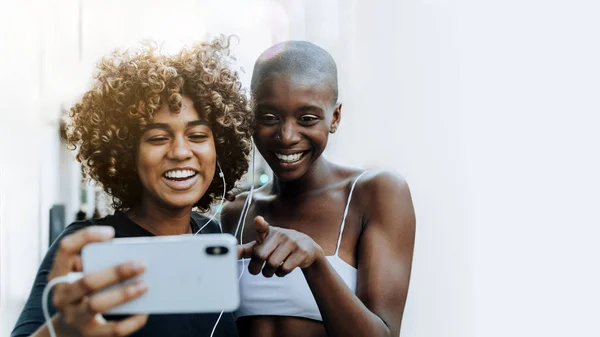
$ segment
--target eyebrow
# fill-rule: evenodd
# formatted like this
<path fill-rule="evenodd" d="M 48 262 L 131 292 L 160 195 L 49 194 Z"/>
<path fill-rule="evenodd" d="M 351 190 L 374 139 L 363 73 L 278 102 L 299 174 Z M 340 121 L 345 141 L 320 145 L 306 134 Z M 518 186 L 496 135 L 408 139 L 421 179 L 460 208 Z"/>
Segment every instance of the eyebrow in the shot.
<path fill-rule="evenodd" d="M 211 127 L 211 125 L 208 121 L 202 120 L 196 120 L 194 121 L 188 122 L 187 126 L 189 127 L 190 126 L 205 125 L 203 126 Z"/>
<path fill-rule="evenodd" d="M 166 130 L 170 129 L 170 125 L 166 123 L 151 123 L 146 126 L 143 130 L 145 132 L 152 129 L 161 129 Z M 187 123 L 187 127 L 202 125 L 210 127 L 210 123 L 204 120 L 195 120 Z"/>
<path fill-rule="evenodd" d="M 315 111 L 320 112 L 324 112 L 323 109 L 317 106 L 313 105 L 306 105 L 299 108 L 298 107 L 298 111 L 302 112 Z M 279 110 L 275 107 L 271 105 L 267 104 L 258 104 L 257 106 L 257 110 L 260 109 L 265 109 L 269 110 L 278 111 Z"/>
<path fill-rule="evenodd" d="M 306 105 L 308 106 L 303 106 L 298 109 L 300 111 L 305 112 L 309 111 L 313 111 L 324 112 L 322 111 L 324 110 L 319 107 L 311 105 Z"/>
<path fill-rule="evenodd" d="M 256 105 L 257 110 L 260 109 L 276 110 L 278 109 L 273 106 L 269 104 L 260 104 L 260 103 Z"/>

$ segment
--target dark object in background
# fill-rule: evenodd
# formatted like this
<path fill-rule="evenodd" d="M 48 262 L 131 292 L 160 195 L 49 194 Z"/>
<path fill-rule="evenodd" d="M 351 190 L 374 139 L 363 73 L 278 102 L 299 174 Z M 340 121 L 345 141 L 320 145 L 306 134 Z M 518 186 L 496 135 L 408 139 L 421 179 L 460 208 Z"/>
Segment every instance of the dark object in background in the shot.
<path fill-rule="evenodd" d="M 92 216 L 93 219 L 100 219 L 102 217 L 98 209 L 99 208 L 95 208 L 94 212 Z"/>
<path fill-rule="evenodd" d="M 49 219 L 49 246 L 55 241 L 66 226 L 65 217 L 65 206 L 62 204 L 58 204 L 52 206 L 49 213 L 50 218 Z"/>
<path fill-rule="evenodd" d="M 86 213 L 81 210 L 76 213 L 76 221 L 86 220 L 86 215 L 87 217 Z"/>

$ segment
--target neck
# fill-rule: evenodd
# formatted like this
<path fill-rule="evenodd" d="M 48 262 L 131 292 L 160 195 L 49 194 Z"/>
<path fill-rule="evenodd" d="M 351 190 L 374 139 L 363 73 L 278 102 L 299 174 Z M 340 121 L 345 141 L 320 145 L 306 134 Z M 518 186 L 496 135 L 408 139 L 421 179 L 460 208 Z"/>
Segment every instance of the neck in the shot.
<path fill-rule="evenodd" d="M 126 212 L 129 218 L 148 231 L 158 236 L 163 235 L 178 235 L 191 233 L 190 220 L 193 206 L 182 208 L 167 208 L 155 204 L 145 198 L 140 204 L 132 208 Z"/>
<path fill-rule="evenodd" d="M 309 168 L 309 169 L 301 178 L 293 181 L 282 181 L 273 176 L 272 193 L 277 195 L 284 199 L 291 199 L 299 197 L 307 193 L 322 189 L 328 186 L 333 180 L 334 170 L 333 165 L 322 156 Z"/>

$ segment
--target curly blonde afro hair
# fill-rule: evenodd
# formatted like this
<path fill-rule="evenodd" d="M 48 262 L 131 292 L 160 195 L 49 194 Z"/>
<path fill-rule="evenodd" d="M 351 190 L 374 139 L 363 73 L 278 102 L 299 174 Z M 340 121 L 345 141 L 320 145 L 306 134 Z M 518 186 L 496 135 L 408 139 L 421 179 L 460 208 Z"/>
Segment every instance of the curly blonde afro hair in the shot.
<path fill-rule="evenodd" d="M 248 156 L 251 146 L 251 131 L 253 116 L 250 102 L 241 84 L 237 71 L 232 70 L 233 59 L 229 49 L 229 40 L 222 36 L 209 43 L 200 43 L 173 56 L 161 55 L 156 46 L 147 44 L 134 51 L 115 52 L 98 63 L 98 71 L 93 88 L 84 94 L 81 100 L 72 107 L 67 122 L 67 142 L 72 149 L 78 148 L 76 159 L 81 162 L 84 177 L 94 179 L 113 199 L 112 207 L 118 210 L 130 209 L 140 201 L 142 190 L 141 182 L 135 170 L 136 160 L 135 156 L 144 127 L 149 124 L 163 104 L 167 104 L 172 111 L 180 111 L 184 95 L 190 98 L 201 117 L 211 124 L 218 158 L 225 177 L 227 190 L 233 189 L 236 182 L 248 169 Z M 216 174 L 206 193 L 195 205 L 202 211 L 207 211 L 211 203 L 222 196 L 223 182 Z"/>

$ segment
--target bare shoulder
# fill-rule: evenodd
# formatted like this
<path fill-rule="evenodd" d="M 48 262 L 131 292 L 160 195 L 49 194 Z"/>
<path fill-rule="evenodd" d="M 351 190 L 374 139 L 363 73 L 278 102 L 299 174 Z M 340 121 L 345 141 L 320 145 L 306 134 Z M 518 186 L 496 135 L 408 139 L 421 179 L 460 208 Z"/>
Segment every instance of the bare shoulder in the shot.
<path fill-rule="evenodd" d="M 235 230 L 238 220 L 242 212 L 245 202 L 249 195 L 249 192 L 244 192 L 235 196 L 235 199 L 232 201 L 228 201 L 225 203 L 221 212 L 221 223 L 223 228 L 223 232 L 233 234 Z"/>
<path fill-rule="evenodd" d="M 221 221 L 224 232 L 233 234 L 235 232 L 237 224 L 247 200 L 250 196 L 250 192 L 247 191 L 236 195 L 234 201 L 229 201 L 225 203 L 221 213 Z M 252 197 L 254 203 L 256 200 L 264 197 L 267 189 L 265 185 L 257 189 L 252 192 Z"/>
<path fill-rule="evenodd" d="M 365 170 L 337 165 L 335 166 L 339 176 L 344 177 L 344 179 L 350 179 L 354 180 L 360 176 L 356 183 L 356 190 L 362 195 L 366 194 L 368 198 L 377 197 L 391 192 L 402 193 L 409 193 L 408 185 L 403 176 L 393 171 L 381 169 L 369 170 Z"/>
<path fill-rule="evenodd" d="M 390 220 L 394 219 L 393 223 L 403 222 L 408 223 L 414 223 L 414 209 L 410 190 L 406 179 L 398 173 L 387 170 L 374 170 L 372 171 L 367 171 L 357 184 L 356 188 L 361 200 L 361 204 L 364 208 L 365 220 L 374 219 L 380 220 L 387 219 L 386 224 Z"/>
<path fill-rule="evenodd" d="M 374 170 L 370 171 L 367 171 L 357 184 L 357 186 L 362 192 L 367 194 L 371 198 L 375 198 L 388 197 L 392 195 L 410 194 L 409 186 L 405 178 L 401 175 L 395 172 L 387 170 Z"/>

